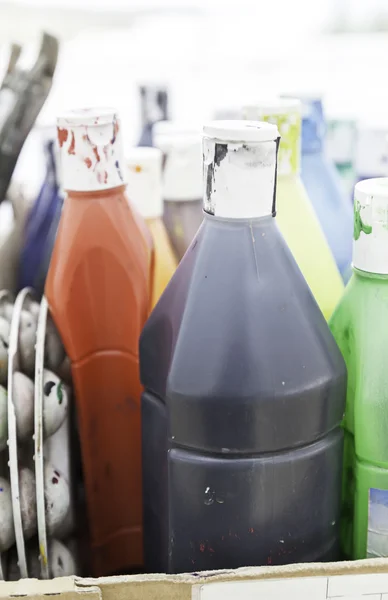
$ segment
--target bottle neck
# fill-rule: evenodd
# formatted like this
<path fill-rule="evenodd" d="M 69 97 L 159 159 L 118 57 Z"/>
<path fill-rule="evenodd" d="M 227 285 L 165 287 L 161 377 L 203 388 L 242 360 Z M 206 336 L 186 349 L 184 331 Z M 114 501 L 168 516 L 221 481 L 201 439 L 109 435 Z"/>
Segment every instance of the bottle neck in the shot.
<path fill-rule="evenodd" d="M 108 199 L 120 195 L 120 196 L 125 195 L 126 189 L 126 185 L 118 186 L 102 190 L 79 191 L 65 190 L 66 196 L 69 197 L 82 200 L 95 200 Z"/>
<path fill-rule="evenodd" d="M 388 283 L 388 273 L 386 274 L 381 274 L 360 270 L 353 266 L 353 271 L 355 276 L 360 278 L 372 281 L 370 280 L 375 280 L 380 282 L 384 282 Z"/>
<path fill-rule="evenodd" d="M 229 219 L 251 219 L 275 215 L 277 156 L 279 139 L 260 143 L 220 142 L 212 138 L 205 137 L 203 141 L 204 167 L 204 209 L 208 214 Z"/>
<path fill-rule="evenodd" d="M 324 149 L 326 130 L 326 126 L 322 103 L 320 100 L 308 99 L 301 103 L 303 107 L 302 132 L 302 154 L 322 153 Z"/>

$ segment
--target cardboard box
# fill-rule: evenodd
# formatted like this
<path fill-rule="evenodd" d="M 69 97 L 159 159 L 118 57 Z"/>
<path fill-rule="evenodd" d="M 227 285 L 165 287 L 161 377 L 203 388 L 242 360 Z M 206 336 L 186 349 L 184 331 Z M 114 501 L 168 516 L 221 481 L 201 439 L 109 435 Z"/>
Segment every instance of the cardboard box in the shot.
<path fill-rule="evenodd" d="M 244 568 L 235 570 L 176 575 L 139 575 L 94 579 L 73 577 L 42 581 L 26 579 L 15 582 L 0 582 L 0 598 L 26 597 L 38 600 L 44 600 L 44 596 L 56 596 L 58 600 L 308 600 L 388 600 L 388 559 L 374 559 L 361 561 L 320 564 L 305 564 L 276 567 Z"/>

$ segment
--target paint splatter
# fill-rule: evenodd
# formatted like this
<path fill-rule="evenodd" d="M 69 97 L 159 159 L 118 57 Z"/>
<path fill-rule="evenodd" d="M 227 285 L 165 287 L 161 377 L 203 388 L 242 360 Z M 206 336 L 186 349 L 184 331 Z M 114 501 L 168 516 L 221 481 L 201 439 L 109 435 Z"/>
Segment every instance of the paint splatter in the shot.
<path fill-rule="evenodd" d="M 108 175 L 107 171 L 104 171 L 104 184 L 107 184 L 108 179 Z"/>
<path fill-rule="evenodd" d="M 59 478 L 60 478 L 60 473 L 56 470 L 54 470 L 54 474 Z"/>
<path fill-rule="evenodd" d="M 75 155 L 75 139 L 74 132 L 71 132 L 71 141 L 70 145 L 68 149 L 68 154 L 71 155 Z"/>
<path fill-rule="evenodd" d="M 121 171 L 119 163 L 119 161 L 116 161 L 115 164 L 115 166 L 119 175 L 121 181 L 123 181 L 123 177 Z"/>
<path fill-rule="evenodd" d="M 371 234 L 372 230 L 372 226 L 365 224 L 362 219 L 360 214 L 361 206 L 359 202 L 355 202 L 354 207 L 354 240 L 356 241 L 360 238 L 361 231 L 367 235 Z"/>
<path fill-rule="evenodd" d="M 68 130 L 64 128 L 59 128 L 58 126 L 57 131 L 58 137 L 58 141 L 61 148 L 66 141 L 67 141 L 68 137 Z"/>
<path fill-rule="evenodd" d="M 225 144 L 216 143 L 215 146 L 214 161 L 215 165 L 219 167 L 222 161 L 226 156 L 228 152 L 228 146 L 229 145 Z"/>
<path fill-rule="evenodd" d="M 51 381 L 49 381 L 45 383 L 43 391 L 45 396 L 49 396 L 53 387 L 55 386 L 55 382 Z"/>
<path fill-rule="evenodd" d="M 248 530 L 250 534 L 254 533 L 254 529 L 252 527 L 248 529 Z"/>
<path fill-rule="evenodd" d="M 97 163 L 100 162 L 100 157 L 97 147 L 93 147 L 93 152 L 96 158 Z"/>
<path fill-rule="evenodd" d="M 92 162 L 90 158 L 86 158 L 84 161 L 88 169 L 91 168 L 92 164 Z"/>
<path fill-rule="evenodd" d="M 40 554 L 42 561 L 45 566 L 47 566 L 47 556 L 46 556 L 43 544 L 40 544 L 39 550 L 40 548 Z"/>
<path fill-rule="evenodd" d="M 114 120 L 113 135 L 113 136 L 111 140 L 111 144 L 114 144 L 116 140 L 116 137 L 118 133 L 119 129 L 119 125 L 116 119 Z"/>
<path fill-rule="evenodd" d="M 142 172 L 142 167 L 140 165 L 136 165 L 134 169 L 136 173 L 138 173 Z"/>
<path fill-rule="evenodd" d="M 200 543 L 200 544 L 199 548 L 202 553 L 205 551 L 205 545 L 204 543 Z"/>
<path fill-rule="evenodd" d="M 58 386 L 57 387 L 57 396 L 59 404 L 61 405 L 63 401 L 63 382 L 59 382 Z"/>
<path fill-rule="evenodd" d="M 54 477 L 52 479 L 52 484 L 58 484 L 58 478 Z"/>

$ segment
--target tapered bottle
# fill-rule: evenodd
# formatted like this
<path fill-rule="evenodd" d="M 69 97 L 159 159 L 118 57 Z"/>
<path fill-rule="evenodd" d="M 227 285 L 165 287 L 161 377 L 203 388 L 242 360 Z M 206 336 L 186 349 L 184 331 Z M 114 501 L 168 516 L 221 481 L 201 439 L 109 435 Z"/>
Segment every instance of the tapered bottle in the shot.
<path fill-rule="evenodd" d="M 190 245 L 203 219 L 202 208 L 202 154 L 200 129 L 192 124 L 165 121 L 156 124 L 154 130 L 154 144 L 163 151 L 163 186 L 164 208 L 164 222 L 170 238 L 177 260 L 181 259 Z"/>
<path fill-rule="evenodd" d="M 309 197 L 330 247 L 338 268 L 345 283 L 349 280 L 351 272 L 352 238 L 353 225 L 351 205 L 342 188 L 341 181 L 333 163 L 326 154 L 325 145 L 326 126 L 321 98 L 302 96 L 302 149 L 301 176 Z"/>
<path fill-rule="evenodd" d="M 113 109 L 91 109 L 68 112 L 58 119 L 58 134 L 63 181 L 66 196 L 47 278 L 45 290 L 51 312 L 71 362 L 76 401 L 91 544 L 92 569 L 96 576 L 139 569 L 142 564 L 142 526 L 140 412 L 141 385 L 139 378 L 138 345 L 141 330 L 148 316 L 150 299 L 150 250 L 138 217 L 133 214 L 125 193 L 125 165 L 122 149 L 120 120 Z"/>
<path fill-rule="evenodd" d="M 51 137 L 45 144 L 46 158 L 46 174 L 37 198 L 28 215 L 24 233 L 24 241 L 20 256 L 19 279 L 19 288 L 32 286 L 40 297 L 43 293 L 44 287 L 63 204 L 63 195 L 60 183 L 59 172 L 57 161 L 58 152 L 56 141 Z"/>
<path fill-rule="evenodd" d="M 156 148 L 137 147 L 128 151 L 126 156 L 128 169 L 128 194 L 130 201 L 144 219 L 151 234 L 153 245 L 152 284 L 152 296 L 151 303 L 153 308 L 175 272 L 177 263 L 163 220 L 162 173 L 162 152 Z"/>
<path fill-rule="evenodd" d="M 346 409 L 343 424 L 345 434 L 341 536 L 343 551 L 346 558 L 388 557 L 388 443 L 387 434 L 388 412 L 388 371 L 386 365 L 388 326 L 388 177 L 361 181 L 355 186 L 354 206 L 353 274 L 342 299 L 329 324 L 347 363 L 348 379 Z"/>
<path fill-rule="evenodd" d="M 301 102 L 296 99 L 276 98 L 268 101 L 245 106 L 243 110 L 244 117 L 253 120 L 269 121 L 277 125 L 281 136 L 278 158 L 277 177 L 277 223 L 291 251 L 326 319 L 329 319 L 341 297 L 344 289 L 343 283 L 330 249 L 300 177 L 301 112 Z"/>
<path fill-rule="evenodd" d="M 346 386 L 346 367 L 326 322 L 278 228 L 274 219 L 276 203 L 275 185 L 278 130 L 270 123 L 238 121 L 216 121 L 204 127 L 204 221 L 142 332 L 140 346 L 141 376 L 145 389 L 142 399 L 144 513 L 146 569 L 153 571 L 182 572 L 266 564 L 329 560 L 338 557 L 339 520 L 343 434 L 340 425 L 344 409 Z"/>

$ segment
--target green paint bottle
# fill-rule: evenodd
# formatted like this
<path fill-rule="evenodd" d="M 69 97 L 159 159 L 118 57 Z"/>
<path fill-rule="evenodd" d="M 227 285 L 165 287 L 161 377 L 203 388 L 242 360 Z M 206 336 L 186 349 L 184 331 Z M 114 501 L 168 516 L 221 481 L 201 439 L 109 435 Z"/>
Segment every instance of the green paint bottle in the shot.
<path fill-rule="evenodd" d="M 362 181 L 355 186 L 354 211 L 353 274 L 346 288 L 345 293 L 330 321 L 331 330 L 343 354 L 348 370 L 347 399 L 343 426 L 345 435 L 341 530 L 342 547 L 346 558 L 359 559 L 369 557 L 388 556 L 388 370 L 386 361 L 388 340 L 388 178 L 377 178 Z"/>

